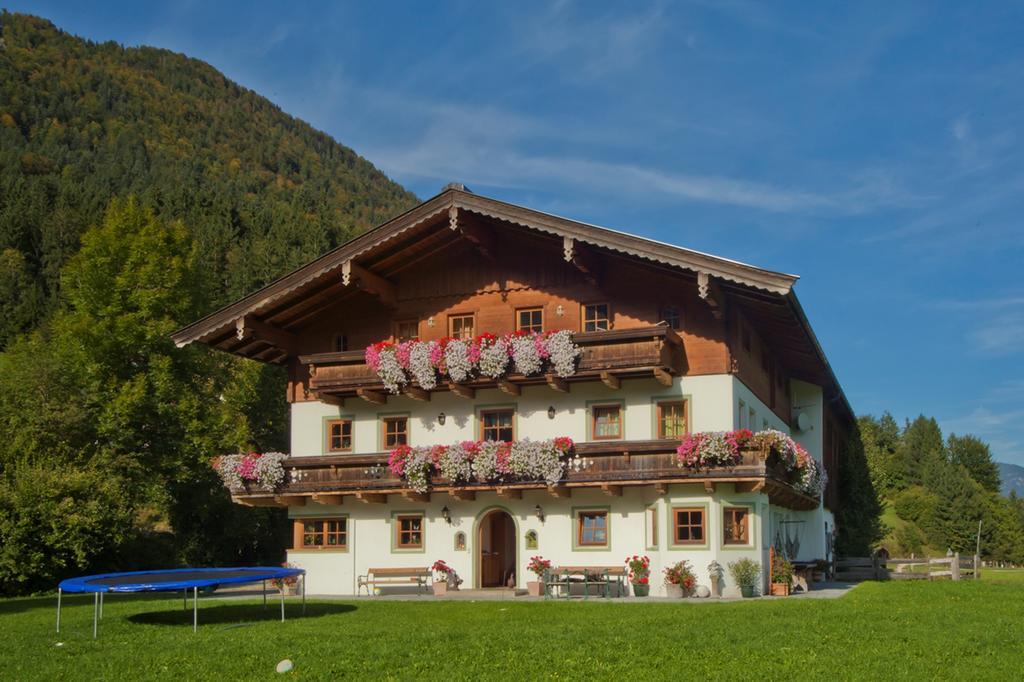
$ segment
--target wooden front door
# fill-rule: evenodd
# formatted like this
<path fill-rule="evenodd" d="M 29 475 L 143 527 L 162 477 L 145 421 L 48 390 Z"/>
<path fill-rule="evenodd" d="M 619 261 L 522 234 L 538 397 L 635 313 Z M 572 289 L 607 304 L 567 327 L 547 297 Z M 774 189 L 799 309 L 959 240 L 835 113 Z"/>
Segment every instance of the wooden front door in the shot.
<path fill-rule="evenodd" d="M 480 524 L 478 541 L 480 574 L 480 586 L 485 588 L 505 586 L 515 566 L 514 524 L 510 516 L 505 511 L 495 510 L 488 514 Z"/>

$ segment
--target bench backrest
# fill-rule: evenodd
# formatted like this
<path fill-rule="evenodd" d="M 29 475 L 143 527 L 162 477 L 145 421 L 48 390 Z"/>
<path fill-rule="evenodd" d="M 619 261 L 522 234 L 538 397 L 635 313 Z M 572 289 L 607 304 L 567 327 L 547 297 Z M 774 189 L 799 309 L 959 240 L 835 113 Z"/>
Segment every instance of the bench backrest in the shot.
<path fill-rule="evenodd" d="M 572 573 L 581 573 L 585 572 L 594 573 L 602 573 L 606 572 L 610 575 L 623 575 L 627 572 L 624 566 L 561 566 L 557 567 L 552 567 L 549 571 L 553 574 L 559 574 L 567 572 Z"/>
<path fill-rule="evenodd" d="M 426 567 L 419 567 L 417 568 L 369 568 L 368 573 L 375 576 L 412 577 L 431 573 L 430 569 Z"/>

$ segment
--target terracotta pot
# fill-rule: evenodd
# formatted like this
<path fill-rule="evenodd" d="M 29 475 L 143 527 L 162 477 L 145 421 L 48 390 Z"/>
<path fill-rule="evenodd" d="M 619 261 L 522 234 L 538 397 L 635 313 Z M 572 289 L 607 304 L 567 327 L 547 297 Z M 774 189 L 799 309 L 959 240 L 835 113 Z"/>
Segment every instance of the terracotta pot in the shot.
<path fill-rule="evenodd" d="M 433 583 L 433 589 L 434 595 L 438 597 L 445 596 L 448 590 L 448 586 L 446 582 L 439 581 Z"/>
<path fill-rule="evenodd" d="M 681 585 L 677 584 L 665 584 L 666 597 L 674 599 L 679 599 L 683 597 L 683 589 Z"/>
<path fill-rule="evenodd" d="M 534 597 L 538 597 L 543 596 L 544 590 L 544 583 L 541 581 L 527 581 L 527 587 L 528 595 Z"/>
<path fill-rule="evenodd" d="M 771 583 L 771 592 L 772 596 L 788 596 L 790 593 L 790 585 L 787 583 Z"/>
<path fill-rule="evenodd" d="M 646 597 L 649 595 L 650 585 L 648 584 L 633 584 L 633 588 L 634 596 L 639 597 Z"/>

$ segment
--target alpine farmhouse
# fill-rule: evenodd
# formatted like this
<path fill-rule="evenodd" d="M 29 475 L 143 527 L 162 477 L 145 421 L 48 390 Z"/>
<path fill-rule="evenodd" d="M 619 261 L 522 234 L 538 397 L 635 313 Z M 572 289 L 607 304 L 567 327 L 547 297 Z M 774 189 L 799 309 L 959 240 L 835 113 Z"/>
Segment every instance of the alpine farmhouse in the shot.
<path fill-rule="evenodd" d="M 708 584 L 707 564 L 749 557 L 767 569 L 770 546 L 785 543 L 799 561 L 829 560 L 838 500 L 838 466 L 854 416 L 794 293 L 796 277 L 515 206 L 450 184 L 442 193 L 270 284 L 173 334 L 178 346 L 199 342 L 239 356 L 287 367 L 292 449 L 274 486 L 234 486 L 230 493 L 238 504 L 286 507 L 295 527 L 287 561 L 307 570 L 308 590 L 317 594 L 354 595 L 370 569 L 424 567 L 441 558 L 465 580 L 463 588 L 525 587 L 529 558 L 539 554 L 558 566 L 622 566 L 624 557 L 647 554 L 651 559 L 651 595 L 662 594 L 661 568 L 686 558 L 702 584 Z M 799 486 L 774 454 L 746 446 L 734 461 L 684 466 L 676 450 L 689 433 L 778 430 L 792 437 L 828 474 L 817 490 Z M 541 364 L 528 345 L 502 369 L 492 351 L 516 338 L 537 341 Z M 496 443 L 511 443 L 512 458 L 547 457 L 544 472 L 523 474 Z M 460 457 L 444 473 L 422 453 L 459 444 Z M 737 591 L 726 571 L 725 595 Z"/>

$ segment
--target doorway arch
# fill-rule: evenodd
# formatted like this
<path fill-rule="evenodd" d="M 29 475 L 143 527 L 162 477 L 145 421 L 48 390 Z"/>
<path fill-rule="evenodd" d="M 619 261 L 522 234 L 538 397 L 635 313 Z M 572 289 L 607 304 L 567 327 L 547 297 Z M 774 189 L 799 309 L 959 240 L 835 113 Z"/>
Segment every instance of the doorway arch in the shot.
<path fill-rule="evenodd" d="M 518 551 L 518 525 L 513 515 L 506 508 L 498 506 L 486 509 L 479 514 L 475 523 L 474 540 L 474 558 L 475 588 L 496 588 L 507 587 L 510 578 L 514 586 L 518 586 Z"/>

